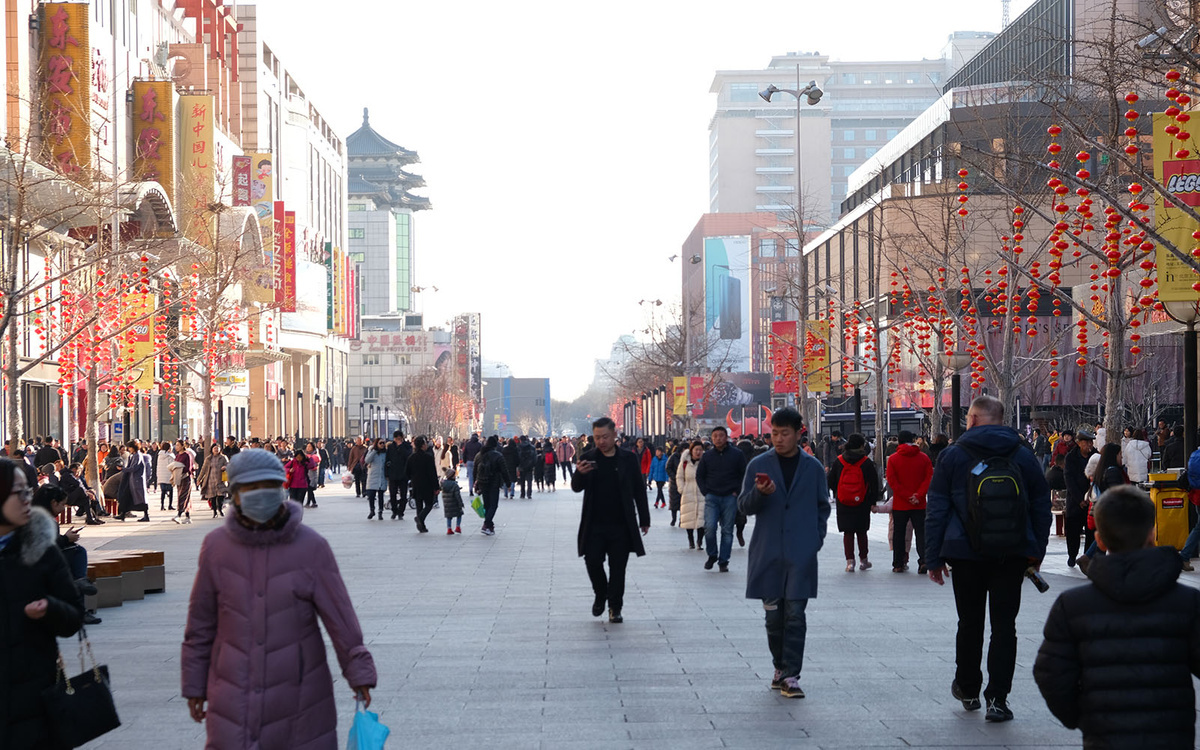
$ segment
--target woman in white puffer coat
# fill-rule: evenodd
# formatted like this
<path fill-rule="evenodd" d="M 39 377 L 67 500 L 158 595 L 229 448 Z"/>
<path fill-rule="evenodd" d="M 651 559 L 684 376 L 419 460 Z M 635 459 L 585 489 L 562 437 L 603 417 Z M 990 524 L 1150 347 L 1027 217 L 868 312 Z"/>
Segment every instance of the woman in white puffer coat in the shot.
<path fill-rule="evenodd" d="M 679 526 L 687 531 L 689 542 L 689 549 L 704 548 L 705 497 L 700 491 L 695 478 L 696 467 L 704 451 L 703 443 L 695 440 L 684 454 L 678 465 L 675 475 L 675 481 L 680 493 L 680 517 Z"/>
<path fill-rule="evenodd" d="M 1122 455 L 1125 468 L 1131 482 L 1135 483 L 1148 481 L 1149 467 L 1152 455 L 1152 450 L 1147 438 L 1145 429 L 1134 430 L 1133 438 L 1129 440 L 1122 451 Z"/>

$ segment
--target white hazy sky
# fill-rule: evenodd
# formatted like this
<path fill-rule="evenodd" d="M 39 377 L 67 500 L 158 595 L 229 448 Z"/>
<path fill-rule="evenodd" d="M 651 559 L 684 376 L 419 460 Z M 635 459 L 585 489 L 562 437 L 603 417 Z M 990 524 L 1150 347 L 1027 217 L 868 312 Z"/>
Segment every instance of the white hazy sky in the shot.
<path fill-rule="evenodd" d="M 729 0 L 612 0 L 596 3 L 537 0 L 336 0 L 259 0 L 259 32 L 295 75 L 310 99 L 344 138 L 360 126 L 362 107 L 370 107 L 372 126 L 391 141 L 419 152 L 422 162 L 410 168 L 425 178 L 434 210 L 419 213 L 415 221 L 417 285 L 439 287 L 419 301 L 428 325 L 440 324 L 459 312 L 482 312 L 484 357 L 508 363 L 517 377 L 550 377 L 554 398 L 573 399 L 591 382 L 594 358 L 606 357 L 615 338 L 646 326 L 639 299 L 679 299 L 679 261 L 669 262 L 708 205 L 708 131 L 716 96 L 707 92 L 716 69 L 764 68 L 773 54 L 815 50 L 841 60 L 898 60 L 938 56 L 950 31 L 999 31 L 1002 0 L 852 0 L 844 2 Z M 1014 18 L 1033 0 L 1012 0 Z"/>

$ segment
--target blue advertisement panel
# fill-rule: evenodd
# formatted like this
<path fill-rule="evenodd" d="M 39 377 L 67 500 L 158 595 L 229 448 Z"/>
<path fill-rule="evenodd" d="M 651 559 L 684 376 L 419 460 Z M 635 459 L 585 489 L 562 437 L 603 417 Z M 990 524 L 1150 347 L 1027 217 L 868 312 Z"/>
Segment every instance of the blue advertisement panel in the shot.
<path fill-rule="evenodd" d="M 750 264 L 750 236 L 704 238 L 706 332 L 715 342 L 709 353 L 709 367 L 744 372 L 750 370 L 751 342 L 750 332 L 751 312 Z"/>

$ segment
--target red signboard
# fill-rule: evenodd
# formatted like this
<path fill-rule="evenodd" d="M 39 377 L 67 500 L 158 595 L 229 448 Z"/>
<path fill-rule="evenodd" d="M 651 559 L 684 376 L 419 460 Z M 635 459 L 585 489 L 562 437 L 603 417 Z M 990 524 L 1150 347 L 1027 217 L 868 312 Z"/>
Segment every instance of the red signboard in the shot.
<path fill-rule="evenodd" d="M 287 312 L 296 312 L 297 296 L 296 228 L 295 212 L 286 211 L 284 218 L 283 280 L 283 304 L 282 311 Z"/>
<path fill-rule="evenodd" d="M 284 230 L 285 210 L 283 201 L 273 201 L 273 229 L 272 234 L 273 238 L 272 259 L 272 287 L 274 291 L 274 301 L 277 307 L 281 308 L 285 304 L 284 287 L 284 272 L 285 268 L 284 255 Z"/>
<path fill-rule="evenodd" d="M 236 207 L 251 205 L 251 187 L 252 159 L 248 156 L 233 156 L 232 161 L 233 183 L 233 201 L 232 205 Z"/>
<path fill-rule="evenodd" d="M 772 333 L 770 341 L 770 356 L 773 378 L 772 391 L 776 394 L 799 393 L 799 373 L 796 366 L 796 346 L 798 334 L 798 325 L 796 321 L 778 321 L 772 323 Z"/>

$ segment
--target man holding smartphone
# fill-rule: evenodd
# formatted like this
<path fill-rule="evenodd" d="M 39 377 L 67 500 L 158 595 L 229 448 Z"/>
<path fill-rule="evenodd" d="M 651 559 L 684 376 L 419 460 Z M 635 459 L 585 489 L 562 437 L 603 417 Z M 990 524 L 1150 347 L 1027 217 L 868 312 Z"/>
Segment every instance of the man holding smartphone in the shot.
<path fill-rule="evenodd" d="M 817 554 L 823 544 L 831 511 L 823 467 L 817 459 L 799 448 L 803 419 L 796 409 L 784 408 L 773 413 L 771 425 L 772 449 L 749 461 L 738 499 L 739 510 L 757 519 L 749 546 L 746 597 L 763 600 L 768 642 L 774 666 L 771 688 L 780 690 L 784 698 L 805 698 L 799 683 L 806 639 L 806 606 L 809 599 L 816 597 L 818 572 Z"/>
<path fill-rule="evenodd" d="M 595 596 L 591 615 L 599 617 L 608 603 L 610 623 L 621 623 L 626 568 L 630 551 L 644 557 L 645 551 L 641 538 L 650 529 L 650 516 L 646 489 L 637 457 L 630 451 L 618 448 L 615 424 L 611 418 L 603 417 L 592 424 L 595 449 L 585 452 L 578 461 L 571 485 L 573 491 L 584 493 L 577 543 L 579 556 L 584 558 Z M 609 568 L 607 577 L 603 566 L 606 556 Z"/>

